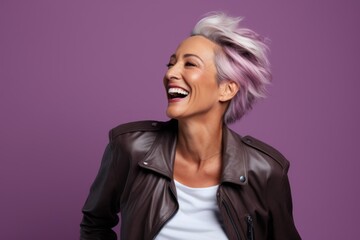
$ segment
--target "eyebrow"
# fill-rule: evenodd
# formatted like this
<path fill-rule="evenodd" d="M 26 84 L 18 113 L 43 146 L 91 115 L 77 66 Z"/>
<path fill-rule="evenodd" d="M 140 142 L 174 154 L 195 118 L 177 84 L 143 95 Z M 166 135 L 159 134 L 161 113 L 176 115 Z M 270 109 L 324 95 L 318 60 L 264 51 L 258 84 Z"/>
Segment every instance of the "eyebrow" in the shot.
<path fill-rule="evenodd" d="M 194 57 L 198 59 L 203 63 L 204 63 L 202 59 L 198 56 L 197 55 L 188 53 L 189 54 L 184 54 L 183 57 L 185 58 L 190 57 Z M 170 57 L 170 59 L 171 59 L 175 58 L 176 60 L 176 54 L 172 54 Z"/>

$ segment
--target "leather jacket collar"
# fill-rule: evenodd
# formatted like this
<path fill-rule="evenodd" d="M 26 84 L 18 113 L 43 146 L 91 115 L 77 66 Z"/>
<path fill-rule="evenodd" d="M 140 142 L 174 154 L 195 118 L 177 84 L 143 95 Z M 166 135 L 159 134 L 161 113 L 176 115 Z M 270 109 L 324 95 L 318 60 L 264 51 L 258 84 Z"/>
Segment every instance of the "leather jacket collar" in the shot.
<path fill-rule="evenodd" d="M 143 160 L 138 163 L 141 167 L 158 173 L 171 180 L 173 179 L 173 164 L 175 156 L 175 152 L 177 141 L 177 121 L 173 120 L 164 126 L 167 130 L 162 134 L 158 134 L 151 148 Z M 221 183 L 229 182 L 240 185 L 247 184 L 247 165 L 249 156 L 243 151 L 244 145 L 240 137 L 231 130 L 224 124 L 223 131 L 223 147 L 222 159 L 223 163 Z"/>

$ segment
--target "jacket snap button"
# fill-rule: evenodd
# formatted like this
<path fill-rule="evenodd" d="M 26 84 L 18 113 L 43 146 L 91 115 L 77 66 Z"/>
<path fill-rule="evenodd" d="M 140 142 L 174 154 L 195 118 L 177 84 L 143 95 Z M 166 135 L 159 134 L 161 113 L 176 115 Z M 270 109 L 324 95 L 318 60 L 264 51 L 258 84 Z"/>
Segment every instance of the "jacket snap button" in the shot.
<path fill-rule="evenodd" d="M 143 164 L 145 165 L 149 165 L 147 164 L 149 163 L 144 161 Z"/>
<path fill-rule="evenodd" d="M 246 181 L 246 177 L 244 176 L 240 176 L 239 180 L 240 178 L 240 182 L 244 183 Z"/>

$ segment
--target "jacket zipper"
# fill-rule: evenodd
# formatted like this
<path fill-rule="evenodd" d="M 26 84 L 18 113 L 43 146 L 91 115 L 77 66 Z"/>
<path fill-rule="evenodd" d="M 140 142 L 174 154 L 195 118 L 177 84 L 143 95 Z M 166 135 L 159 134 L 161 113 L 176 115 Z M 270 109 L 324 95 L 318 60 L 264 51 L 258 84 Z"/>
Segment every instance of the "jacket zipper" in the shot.
<path fill-rule="evenodd" d="M 253 220 L 251 216 L 252 215 L 248 215 L 246 216 L 247 228 L 247 240 L 252 240 L 256 239 L 254 237 L 254 231 Z"/>
<path fill-rule="evenodd" d="M 234 230 L 235 230 L 236 234 L 238 240 L 241 240 L 240 235 L 237 228 L 236 227 L 236 226 L 230 212 L 230 210 L 226 202 L 223 201 L 223 204 L 226 210 L 227 214 L 229 217 L 229 218 Z"/>
<path fill-rule="evenodd" d="M 237 228 L 234 222 L 234 220 L 231 214 L 230 209 L 225 200 L 221 199 L 220 199 L 220 195 L 218 191 L 217 197 L 218 196 L 218 201 L 220 202 L 222 203 L 224 207 L 229 218 L 233 228 L 236 234 L 237 239 L 240 240 L 241 240 L 240 233 L 239 233 Z M 219 200 L 220 200 L 222 200 L 220 201 Z"/>

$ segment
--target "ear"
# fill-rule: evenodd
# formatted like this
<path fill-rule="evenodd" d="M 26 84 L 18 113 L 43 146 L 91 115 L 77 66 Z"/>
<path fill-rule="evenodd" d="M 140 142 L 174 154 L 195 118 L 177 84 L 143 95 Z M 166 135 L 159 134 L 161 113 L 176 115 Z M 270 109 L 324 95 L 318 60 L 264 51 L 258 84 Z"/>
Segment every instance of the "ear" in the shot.
<path fill-rule="evenodd" d="M 228 80 L 230 81 L 222 81 L 224 82 L 220 83 L 219 88 L 220 93 L 219 100 L 221 102 L 226 102 L 230 100 L 236 95 L 239 90 L 239 86 L 236 82 L 232 81 Z"/>

